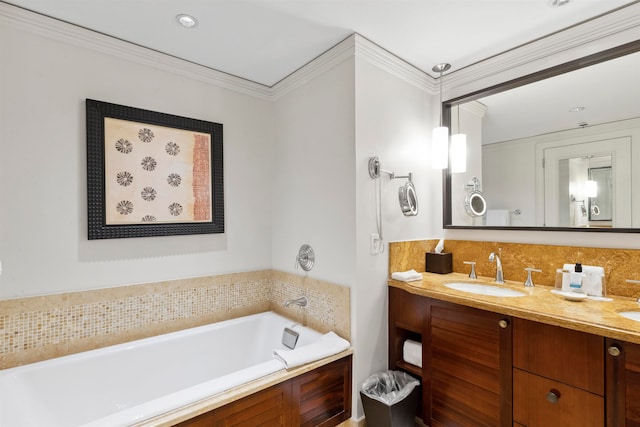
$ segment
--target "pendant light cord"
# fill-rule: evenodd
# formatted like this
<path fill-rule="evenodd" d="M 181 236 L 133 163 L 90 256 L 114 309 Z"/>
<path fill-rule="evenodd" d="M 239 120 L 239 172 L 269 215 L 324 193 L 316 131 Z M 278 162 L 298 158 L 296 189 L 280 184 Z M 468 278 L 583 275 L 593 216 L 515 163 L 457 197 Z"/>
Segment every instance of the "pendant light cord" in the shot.
<path fill-rule="evenodd" d="M 439 84 L 439 96 L 440 94 L 438 109 L 439 109 L 440 123 L 440 127 L 444 126 L 443 125 L 442 108 L 442 93 L 443 87 L 442 89 L 443 83 L 442 79 L 443 77 L 443 71 L 441 67 L 440 71 Z"/>
<path fill-rule="evenodd" d="M 440 127 L 443 127 L 442 103 L 443 83 L 443 73 L 451 68 L 451 65 L 447 63 L 441 63 L 436 65 L 432 69 L 432 71 L 439 73 L 439 96 L 440 94 L 439 105 Z"/>

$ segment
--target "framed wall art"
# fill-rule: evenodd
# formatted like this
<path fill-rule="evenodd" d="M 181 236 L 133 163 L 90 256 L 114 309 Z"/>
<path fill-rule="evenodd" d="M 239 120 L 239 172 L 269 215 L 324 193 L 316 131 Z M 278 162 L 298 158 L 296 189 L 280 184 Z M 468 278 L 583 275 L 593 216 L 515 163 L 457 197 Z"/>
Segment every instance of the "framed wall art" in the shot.
<path fill-rule="evenodd" d="M 89 239 L 100 239 L 194 234 L 224 233 L 223 158 L 223 128 L 220 124 L 88 99 L 86 103 L 87 136 L 88 234 Z"/>

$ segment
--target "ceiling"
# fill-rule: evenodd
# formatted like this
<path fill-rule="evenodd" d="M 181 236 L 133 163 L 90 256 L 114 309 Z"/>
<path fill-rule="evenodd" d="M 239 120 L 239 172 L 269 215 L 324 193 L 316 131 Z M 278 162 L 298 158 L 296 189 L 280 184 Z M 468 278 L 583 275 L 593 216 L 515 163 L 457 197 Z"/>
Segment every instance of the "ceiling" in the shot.
<path fill-rule="evenodd" d="M 572 0 L 562 7 L 551 7 L 552 0 L 9 0 L 8 3 L 46 15 L 270 87 L 355 32 L 433 76 L 432 67 L 441 62 L 452 63 L 451 72 L 544 36 L 637 1 L 621 0 Z M 175 16 L 182 13 L 190 14 L 197 18 L 199 25 L 190 29 L 179 27 Z"/>

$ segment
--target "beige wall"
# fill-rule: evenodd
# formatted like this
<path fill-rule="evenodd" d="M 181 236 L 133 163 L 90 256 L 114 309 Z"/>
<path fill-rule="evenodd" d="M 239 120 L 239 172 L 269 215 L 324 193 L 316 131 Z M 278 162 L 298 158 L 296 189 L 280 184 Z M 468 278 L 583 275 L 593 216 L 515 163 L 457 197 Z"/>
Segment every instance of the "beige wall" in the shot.
<path fill-rule="evenodd" d="M 0 258 L 4 267 L 0 279 L 0 299 L 4 299 L 101 288 L 156 281 L 271 268 L 271 186 L 269 178 L 273 156 L 273 123 L 269 101 L 232 90 L 214 79 L 215 72 L 177 63 L 170 58 L 23 11 L 13 13 L 12 6 L 0 2 L 0 15 L 12 11 L 10 18 L 0 20 L 0 194 Z M 87 215 L 85 98 L 92 99 L 220 123 L 224 126 L 224 174 L 226 231 L 220 234 L 87 241 Z"/>

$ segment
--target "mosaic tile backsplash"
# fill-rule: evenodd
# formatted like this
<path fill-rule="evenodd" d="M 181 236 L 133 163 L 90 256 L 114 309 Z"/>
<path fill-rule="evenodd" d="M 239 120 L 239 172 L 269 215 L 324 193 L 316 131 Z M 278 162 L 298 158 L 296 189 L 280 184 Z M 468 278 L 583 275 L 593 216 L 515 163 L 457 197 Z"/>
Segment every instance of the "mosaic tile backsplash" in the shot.
<path fill-rule="evenodd" d="M 272 310 L 324 332 L 332 330 L 350 340 L 350 288 L 278 271 L 261 271 L 186 279 L 88 291 L 0 301 L 0 370 L 6 368 L 138 339 L 251 314 Z M 310 304 L 304 309 L 296 306 L 284 307 L 283 302 L 307 295 Z"/>

